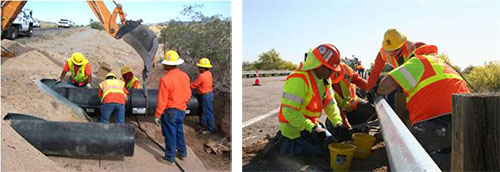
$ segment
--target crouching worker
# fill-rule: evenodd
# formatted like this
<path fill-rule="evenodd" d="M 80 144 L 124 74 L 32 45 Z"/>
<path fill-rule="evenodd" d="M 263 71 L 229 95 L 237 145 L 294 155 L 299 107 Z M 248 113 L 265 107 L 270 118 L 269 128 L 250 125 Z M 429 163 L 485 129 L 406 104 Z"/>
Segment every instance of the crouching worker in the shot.
<path fill-rule="evenodd" d="M 107 124 L 112 113 L 116 123 L 124 124 L 125 116 L 125 103 L 127 99 L 128 92 L 125 87 L 125 83 L 117 78 L 115 74 L 111 72 L 107 74 L 104 81 L 100 83 L 98 91 L 98 95 L 101 100 L 102 104 L 100 108 L 101 112 L 100 122 Z"/>
<path fill-rule="evenodd" d="M 279 127 L 284 140 L 279 151 L 282 155 L 295 156 L 297 155 L 328 156 L 328 144 L 336 141 L 332 136 L 318 121 L 324 108 L 329 120 L 336 126 L 342 125 L 342 120 L 340 116 L 340 112 L 333 97 L 333 92 L 329 77 L 332 73 L 340 71 L 340 54 L 337 48 L 330 44 L 322 44 L 313 50 L 309 50 L 306 61 L 301 63 L 298 69 L 292 72 L 286 79 L 282 96 L 280 110 L 278 115 L 279 121 Z"/>
<path fill-rule="evenodd" d="M 70 73 L 70 78 L 68 79 L 68 83 L 74 86 L 79 87 L 84 87 L 91 88 L 92 78 L 92 74 L 91 67 L 89 61 L 85 58 L 83 54 L 79 52 L 76 52 L 72 54 L 72 55 L 63 66 L 63 70 L 60 76 L 60 78 L 61 82 L 69 71 Z"/>

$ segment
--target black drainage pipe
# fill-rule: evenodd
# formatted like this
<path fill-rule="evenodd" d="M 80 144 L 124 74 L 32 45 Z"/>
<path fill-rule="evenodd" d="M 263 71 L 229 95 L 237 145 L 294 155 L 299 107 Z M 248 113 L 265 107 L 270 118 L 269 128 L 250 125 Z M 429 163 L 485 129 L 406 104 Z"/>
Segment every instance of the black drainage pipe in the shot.
<path fill-rule="evenodd" d="M 82 107 L 85 112 L 90 116 L 96 116 L 100 115 L 100 109 L 101 103 L 98 97 L 98 89 L 96 88 L 89 89 L 83 88 L 78 88 L 62 82 L 58 82 L 53 79 L 42 79 L 41 82 L 52 88 L 56 92 L 70 101 Z M 127 116 L 140 114 L 144 114 L 146 109 L 146 102 L 143 89 L 129 89 L 129 95 L 125 107 L 125 112 Z M 158 89 L 148 89 L 149 99 L 149 106 L 147 110 L 148 116 L 153 116 L 156 110 Z M 193 95 L 188 103 L 188 110 L 191 112 L 186 115 L 197 115 L 199 116 L 202 112 L 201 104 L 199 100 Z"/>
<path fill-rule="evenodd" d="M 44 154 L 49 155 L 76 156 L 103 156 L 107 157 L 126 156 L 133 156 L 135 140 L 135 129 L 133 126 L 126 124 L 114 124 L 92 123 L 70 122 L 59 122 L 36 120 L 11 120 L 11 127 L 32 145 Z"/>

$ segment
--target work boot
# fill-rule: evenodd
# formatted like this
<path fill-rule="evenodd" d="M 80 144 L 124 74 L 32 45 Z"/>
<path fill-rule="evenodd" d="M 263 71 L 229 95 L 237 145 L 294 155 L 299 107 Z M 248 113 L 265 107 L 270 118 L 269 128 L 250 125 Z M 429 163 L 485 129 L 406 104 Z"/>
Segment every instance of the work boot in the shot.
<path fill-rule="evenodd" d="M 167 160 L 163 157 L 157 157 L 157 161 L 164 164 L 172 166 L 176 165 L 175 164 L 175 162 L 172 162 Z"/>
<path fill-rule="evenodd" d="M 176 157 L 183 161 L 183 160 L 187 158 L 187 154 L 186 156 L 182 156 L 178 151 L 176 154 Z"/>

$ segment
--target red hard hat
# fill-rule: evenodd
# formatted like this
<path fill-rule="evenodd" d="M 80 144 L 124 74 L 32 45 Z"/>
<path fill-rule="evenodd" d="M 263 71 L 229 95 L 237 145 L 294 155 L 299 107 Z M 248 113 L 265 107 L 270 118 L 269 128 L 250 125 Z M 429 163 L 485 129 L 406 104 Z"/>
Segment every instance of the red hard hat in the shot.
<path fill-rule="evenodd" d="M 313 52 L 317 60 L 318 60 L 322 63 L 321 64 L 327 67 L 335 72 L 339 72 L 341 67 L 340 67 L 339 63 L 341 58 L 339 50 L 333 45 L 331 44 L 321 44 L 313 50 Z"/>

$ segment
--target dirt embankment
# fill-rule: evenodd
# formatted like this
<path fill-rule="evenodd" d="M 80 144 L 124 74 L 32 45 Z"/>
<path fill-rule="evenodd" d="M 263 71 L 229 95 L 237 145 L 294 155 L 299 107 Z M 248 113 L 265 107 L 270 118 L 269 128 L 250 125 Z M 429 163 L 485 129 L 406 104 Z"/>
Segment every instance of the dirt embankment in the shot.
<path fill-rule="evenodd" d="M 123 41 L 114 39 L 105 32 L 83 27 L 67 29 L 48 29 L 36 30 L 31 38 L 22 37 L 14 41 L 2 40 L 2 45 L 15 51 L 17 55 L 11 59 L 2 57 L 1 68 L 1 113 L 2 117 L 11 112 L 30 114 L 52 121 L 86 121 L 73 113 L 71 109 L 57 101 L 39 88 L 37 82 L 43 78 L 59 78 L 64 62 L 70 57 L 73 52 L 82 52 L 90 62 L 94 78 L 93 87 L 97 86 L 100 80 L 96 75 L 102 61 L 110 64 L 113 71 L 119 75 L 120 67 L 125 64 L 129 66 L 136 75 L 142 81 L 142 61 L 134 49 Z M 89 158 L 77 158 L 45 156 L 27 142 L 9 126 L 8 122 L 2 121 L 2 171 L 146 171 L 177 171 L 177 167 L 167 166 L 156 162 L 154 156 L 163 154 L 160 149 L 145 138 L 142 133 L 137 132 L 135 153 L 133 157 L 126 157 L 117 159 Z M 200 158 L 204 167 L 195 167 L 211 170 L 226 171 L 230 169 L 230 159 L 215 155 L 222 158 Z M 148 133 L 159 136 L 154 139 L 162 142 L 161 129 L 152 123 L 152 116 L 139 121 L 149 130 Z M 185 129 L 188 146 L 204 142 L 203 138 L 197 136 L 196 132 Z M 151 78 L 157 78 L 158 80 L 149 82 L 149 88 L 155 88 L 160 77 L 153 74 Z M 192 146 L 191 155 L 203 153 L 202 149 L 198 151 L 197 146 Z M 137 126 L 133 118 L 126 118 L 127 123 L 132 125 Z M 211 163 L 216 160 L 225 162 L 223 163 Z M 158 50 L 158 57 L 161 57 L 162 52 Z M 183 165 L 190 167 L 189 163 Z"/>

